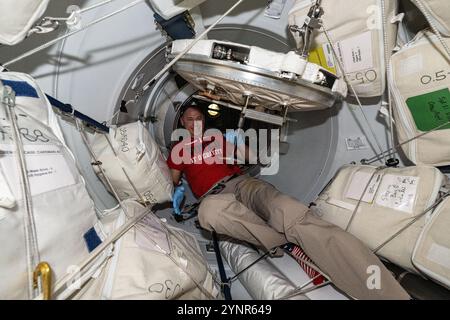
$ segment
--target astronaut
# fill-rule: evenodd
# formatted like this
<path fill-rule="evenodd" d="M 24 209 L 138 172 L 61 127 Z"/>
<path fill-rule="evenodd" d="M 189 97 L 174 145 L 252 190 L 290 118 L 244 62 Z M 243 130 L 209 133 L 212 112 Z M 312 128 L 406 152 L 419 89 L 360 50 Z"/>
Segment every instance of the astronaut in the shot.
<path fill-rule="evenodd" d="M 204 133 L 205 119 L 201 109 L 195 106 L 188 106 L 180 118 L 182 126 L 191 134 L 173 147 L 167 162 L 172 174 L 173 181 L 176 186 L 173 199 L 175 213 L 180 213 L 180 204 L 184 196 L 185 187 L 180 182 L 183 173 L 195 196 L 201 197 L 214 185 L 220 181 L 224 182 L 225 188 L 218 194 L 208 195 L 202 199 L 198 212 L 199 222 L 202 228 L 245 241 L 272 253 L 276 256 L 287 243 L 300 246 L 321 270 L 326 273 L 335 286 L 356 299 L 410 299 L 408 295 L 377 257 L 359 240 L 352 235 L 335 226 L 312 215 L 309 208 L 294 198 L 280 192 L 271 184 L 244 174 L 236 164 L 223 161 L 225 154 L 235 146 L 248 156 L 248 151 L 243 140 L 233 132 L 211 138 L 199 134 Z M 372 285 L 371 280 L 374 276 L 379 278 L 374 281 L 377 285 Z"/>

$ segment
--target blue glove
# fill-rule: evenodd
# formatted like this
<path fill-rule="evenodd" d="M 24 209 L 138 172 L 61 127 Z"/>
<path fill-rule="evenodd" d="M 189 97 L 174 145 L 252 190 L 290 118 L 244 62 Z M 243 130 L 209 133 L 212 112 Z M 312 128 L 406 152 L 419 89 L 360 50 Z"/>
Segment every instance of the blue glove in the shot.
<path fill-rule="evenodd" d="M 180 207 L 182 202 L 184 198 L 185 189 L 184 185 L 179 185 L 181 186 L 176 187 L 173 195 L 173 201 L 172 199 L 173 207 L 174 211 L 176 215 L 180 215 L 181 213 L 181 209 Z"/>
<path fill-rule="evenodd" d="M 240 146 L 246 144 L 242 135 L 238 133 L 238 130 L 227 130 L 224 136 L 227 142 L 228 142 L 237 146 Z M 241 131 L 240 129 L 239 131 Z"/>

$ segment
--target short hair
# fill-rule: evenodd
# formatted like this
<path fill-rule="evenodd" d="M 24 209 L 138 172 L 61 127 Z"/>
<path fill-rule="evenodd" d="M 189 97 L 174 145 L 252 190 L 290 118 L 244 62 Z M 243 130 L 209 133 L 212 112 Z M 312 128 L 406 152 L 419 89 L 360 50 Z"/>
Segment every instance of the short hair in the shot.
<path fill-rule="evenodd" d="M 180 113 L 180 118 L 183 117 L 184 114 L 187 110 L 192 108 L 193 109 L 197 110 L 199 112 L 205 117 L 205 116 L 204 112 L 202 108 L 196 105 L 188 105 L 184 107 L 183 107 Z"/>

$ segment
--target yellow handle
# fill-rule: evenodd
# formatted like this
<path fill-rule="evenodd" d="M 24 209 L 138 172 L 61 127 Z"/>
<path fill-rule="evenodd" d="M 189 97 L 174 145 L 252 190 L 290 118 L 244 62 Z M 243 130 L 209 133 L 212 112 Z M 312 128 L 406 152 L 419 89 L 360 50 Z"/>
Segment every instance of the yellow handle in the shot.
<path fill-rule="evenodd" d="M 42 262 L 37 265 L 37 266 L 34 271 L 33 276 L 33 284 L 34 288 L 38 288 L 38 280 L 41 276 L 41 282 L 43 293 L 43 299 L 46 300 L 50 300 L 51 298 L 51 269 L 50 265 L 46 262 Z"/>

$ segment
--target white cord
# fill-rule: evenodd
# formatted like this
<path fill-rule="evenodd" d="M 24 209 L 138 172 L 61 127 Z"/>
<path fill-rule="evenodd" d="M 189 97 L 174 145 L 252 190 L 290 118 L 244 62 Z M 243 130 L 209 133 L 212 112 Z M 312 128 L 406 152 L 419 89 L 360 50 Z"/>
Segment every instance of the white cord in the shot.
<path fill-rule="evenodd" d="M 7 98 L 6 104 L 2 99 L 2 103 L 6 106 L 8 116 L 11 123 L 11 135 L 15 144 L 18 161 L 24 205 L 25 205 L 26 212 L 23 216 L 25 241 L 26 242 L 28 287 L 28 293 L 30 298 L 34 298 L 35 296 L 33 276 L 34 269 L 40 261 L 39 247 L 38 247 L 36 227 L 34 216 L 31 191 L 23 146 L 16 115 L 14 98 Z"/>
<path fill-rule="evenodd" d="M 42 45 L 23 54 L 18 57 L 7 62 L 2 65 L 6 67 L 32 55 L 45 49 L 62 40 L 71 36 L 87 29 L 92 26 L 124 11 L 125 11 L 138 4 L 146 0 L 137 0 L 132 2 L 125 6 L 113 12 L 91 22 L 80 28 L 79 30 L 75 30 L 48 42 Z"/>

